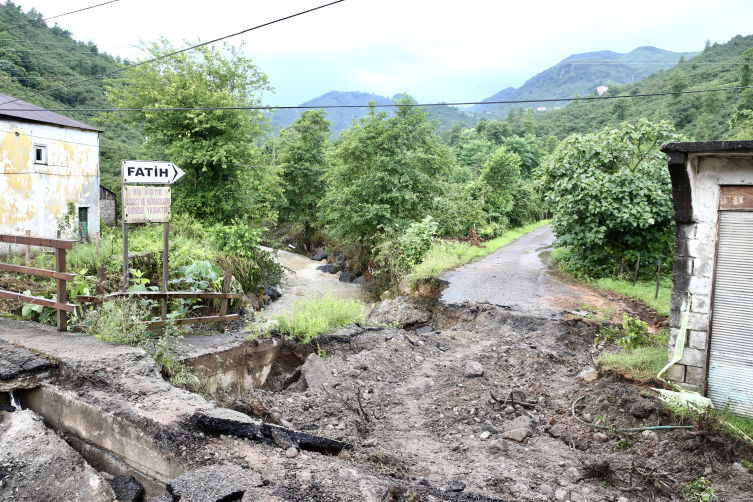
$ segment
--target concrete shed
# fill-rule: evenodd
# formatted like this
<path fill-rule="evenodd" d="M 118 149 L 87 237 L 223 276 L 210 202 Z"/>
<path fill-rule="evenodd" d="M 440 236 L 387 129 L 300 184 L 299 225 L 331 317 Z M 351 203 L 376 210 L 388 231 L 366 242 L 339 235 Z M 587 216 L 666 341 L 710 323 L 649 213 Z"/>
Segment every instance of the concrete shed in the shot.
<path fill-rule="evenodd" d="M 61 227 L 65 238 L 92 239 L 99 231 L 100 214 L 99 157 L 99 130 L 88 125 L 23 101 L 16 101 L 10 96 L 0 93 L 0 233 L 22 235 L 29 231 L 32 237 L 54 238 Z"/>
<path fill-rule="evenodd" d="M 662 145 L 661 150 L 667 154 L 673 192 L 676 227 L 676 236 L 670 323 L 669 350 L 670 361 L 690 301 L 685 345 L 682 359 L 668 370 L 667 375 L 682 386 L 702 393 L 711 399 L 717 409 L 723 409 L 727 404 L 734 413 L 753 418 L 753 141 L 671 143 Z"/>
<path fill-rule="evenodd" d="M 116 194 L 110 190 L 100 185 L 100 193 L 99 197 L 100 209 L 100 215 L 101 223 L 110 227 L 116 226 L 117 222 L 116 205 Z"/>

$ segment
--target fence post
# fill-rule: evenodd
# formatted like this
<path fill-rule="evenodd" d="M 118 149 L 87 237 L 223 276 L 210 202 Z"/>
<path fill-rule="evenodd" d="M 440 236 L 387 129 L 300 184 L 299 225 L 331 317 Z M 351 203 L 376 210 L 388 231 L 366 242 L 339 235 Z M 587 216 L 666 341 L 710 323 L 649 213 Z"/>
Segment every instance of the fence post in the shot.
<path fill-rule="evenodd" d="M 232 278 L 232 270 L 225 270 L 225 273 L 223 285 L 223 294 L 227 295 L 230 291 L 231 282 Z M 223 317 L 227 314 L 228 300 L 227 298 L 222 298 L 220 306 L 220 316 Z M 224 333 L 225 327 L 225 320 L 217 322 L 217 330 Z"/>
<path fill-rule="evenodd" d="M 25 248 L 25 266 L 29 267 L 30 265 L 30 246 L 28 243 Z M 27 237 L 31 237 L 31 231 L 27 229 L 25 233 Z"/>
<path fill-rule="evenodd" d="M 640 259 L 641 259 L 640 255 L 638 255 L 633 282 L 633 288 L 636 284 L 639 270 L 640 263 Z"/>
<path fill-rule="evenodd" d="M 55 252 L 56 258 L 56 272 L 66 272 L 66 253 L 65 249 L 56 248 Z M 56 291 L 57 295 L 57 303 L 66 304 L 67 300 L 66 281 L 62 279 L 56 279 L 57 285 Z M 58 331 L 63 332 L 67 331 L 67 311 L 58 309 L 57 312 L 57 325 Z"/>
<path fill-rule="evenodd" d="M 103 266 L 99 266 L 97 269 L 97 283 L 95 287 L 95 296 L 100 296 L 104 295 L 105 291 L 104 286 L 107 276 L 107 268 Z M 95 310 L 100 308 L 100 303 L 94 303 Z"/>
<path fill-rule="evenodd" d="M 659 261 L 657 273 L 657 281 L 656 288 L 655 299 L 658 299 L 658 295 L 660 286 L 661 271 L 662 263 L 663 262 Z"/>

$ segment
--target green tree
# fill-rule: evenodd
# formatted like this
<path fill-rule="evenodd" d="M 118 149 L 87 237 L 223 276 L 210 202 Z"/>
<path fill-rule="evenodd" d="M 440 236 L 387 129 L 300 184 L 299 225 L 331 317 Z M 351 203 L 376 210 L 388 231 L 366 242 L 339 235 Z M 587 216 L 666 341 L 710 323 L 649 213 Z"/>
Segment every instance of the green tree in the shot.
<path fill-rule="evenodd" d="M 549 154 L 553 153 L 556 149 L 559 143 L 558 138 L 554 135 L 550 135 L 547 139 L 546 145 L 546 149 Z"/>
<path fill-rule="evenodd" d="M 147 109 L 122 115 L 129 121 L 143 126 L 146 139 L 144 145 L 147 154 L 156 159 L 168 159 L 186 171 L 187 175 L 173 186 L 173 211 L 191 214 L 199 219 L 215 222 L 226 222 L 247 216 L 269 217 L 268 200 L 254 189 L 254 184 L 267 175 L 252 166 L 260 155 L 252 142 L 263 133 L 264 118 L 261 112 L 245 110 L 201 110 L 181 112 L 158 112 L 149 109 L 176 107 L 219 107 L 260 106 L 263 91 L 271 91 L 267 77 L 243 54 L 242 49 L 225 44 L 222 48 L 207 46 L 124 71 L 124 77 L 107 87 L 107 97 L 116 107 Z M 177 50 L 166 38 L 150 44 L 142 43 L 142 49 L 152 57 L 160 57 Z"/>
<path fill-rule="evenodd" d="M 542 183 L 548 207 L 554 215 L 554 228 L 560 246 L 570 247 L 572 254 L 571 266 L 593 276 L 611 275 L 622 257 L 633 264 L 640 253 L 642 263 L 655 263 L 657 259 L 665 260 L 672 255 L 673 235 L 673 209 L 670 179 L 666 166 L 666 157 L 657 149 L 661 143 L 678 139 L 668 121 L 656 124 L 641 119 L 636 125 L 623 124 L 617 129 L 608 128 L 596 134 L 574 135 L 566 139 L 555 152 L 542 166 Z"/>
<path fill-rule="evenodd" d="M 628 110 L 629 110 L 631 103 L 630 99 L 624 98 L 626 99 L 616 99 L 612 105 L 612 112 L 618 120 L 623 121 L 626 119 Z"/>
<path fill-rule="evenodd" d="M 488 123 L 486 120 L 486 118 L 482 117 L 476 126 L 476 130 L 477 134 L 482 135 L 485 133 Z"/>
<path fill-rule="evenodd" d="M 745 89 L 741 92 L 739 101 L 736 107 L 736 111 L 747 110 L 753 110 L 753 89 L 749 88 L 750 89 Z"/>
<path fill-rule="evenodd" d="M 493 143 L 499 146 L 505 138 L 511 136 L 512 132 L 509 124 L 496 120 L 489 123 L 486 128 L 485 134 L 488 141 Z"/>
<path fill-rule="evenodd" d="M 526 112 L 525 117 L 522 124 L 522 130 L 525 135 L 535 136 L 535 121 L 534 116 L 533 109 L 529 107 Z"/>
<path fill-rule="evenodd" d="M 505 147 L 500 147 L 489 159 L 484 165 L 481 171 L 480 181 L 490 188 L 490 193 L 488 196 L 495 210 L 499 213 L 503 215 L 512 209 L 513 199 L 512 194 L 516 185 L 516 181 L 520 175 L 520 157 L 516 154 L 507 150 Z"/>
<path fill-rule="evenodd" d="M 670 75 L 669 79 L 670 91 L 677 93 L 681 92 L 688 88 L 690 84 L 689 80 L 687 76 L 683 71 L 678 68 L 675 68 Z M 676 95 L 674 97 L 678 99 L 679 95 Z"/>
<path fill-rule="evenodd" d="M 753 47 L 743 52 L 740 58 L 739 68 L 741 77 L 740 78 L 740 86 L 745 87 L 750 86 L 753 81 Z"/>
<path fill-rule="evenodd" d="M 721 97 L 719 92 L 707 92 L 703 94 L 702 101 L 702 111 L 704 114 L 708 114 L 712 115 L 718 112 L 721 106 Z M 708 84 L 706 87 L 708 89 L 712 87 Z"/>
<path fill-rule="evenodd" d="M 528 134 L 523 138 L 516 136 L 507 138 L 502 142 L 507 151 L 514 153 L 520 158 L 520 170 L 522 178 L 530 178 L 534 170 L 539 167 L 540 163 L 541 153 L 536 138 Z"/>
<path fill-rule="evenodd" d="M 367 259 L 383 232 L 381 227 L 406 228 L 412 222 L 421 221 L 435 198 L 441 195 L 441 181 L 454 161 L 451 149 L 440 143 L 435 133 L 439 121 L 429 122 L 424 111 L 418 107 L 398 106 L 416 103 L 410 96 L 404 95 L 397 100 L 392 117 L 371 107 L 366 116 L 360 119 L 340 136 L 333 158 L 333 166 L 327 175 L 328 189 L 319 206 L 321 220 L 334 238 L 343 239 L 359 247 Z"/>
<path fill-rule="evenodd" d="M 326 113 L 322 109 L 306 111 L 288 127 L 282 130 L 280 136 L 281 150 L 279 162 L 282 168 L 282 176 L 284 201 L 281 205 L 280 216 L 286 220 L 303 223 L 307 233 L 317 222 L 317 204 L 324 195 L 326 186 L 324 176 L 330 166 L 327 155 L 331 122 L 326 118 Z"/>

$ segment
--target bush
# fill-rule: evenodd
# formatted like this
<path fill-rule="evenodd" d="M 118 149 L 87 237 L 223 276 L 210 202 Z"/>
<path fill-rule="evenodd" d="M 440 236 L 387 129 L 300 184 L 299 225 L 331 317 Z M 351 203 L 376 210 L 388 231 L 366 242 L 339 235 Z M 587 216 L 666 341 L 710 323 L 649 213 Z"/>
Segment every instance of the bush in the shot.
<path fill-rule="evenodd" d="M 139 346 L 147 340 L 151 334 L 147 328 L 147 324 L 151 317 L 150 308 L 130 297 L 127 297 L 104 303 L 101 309 L 90 311 L 82 323 L 83 332 L 102 341 L 131 346 Z"/>
<path fill-rule="evenodd" d="M 327 293 L 315 293 L 295 302 L 292 310 L 284 315 L 277 317 L 277 329 L 281 332 L 288 334 L 303 343 L 308 343 L 320 336 L 331 331 L 336 328 L 364 320 L 365 308 L 361 302 L 351 299 L 341 299 Z"/>

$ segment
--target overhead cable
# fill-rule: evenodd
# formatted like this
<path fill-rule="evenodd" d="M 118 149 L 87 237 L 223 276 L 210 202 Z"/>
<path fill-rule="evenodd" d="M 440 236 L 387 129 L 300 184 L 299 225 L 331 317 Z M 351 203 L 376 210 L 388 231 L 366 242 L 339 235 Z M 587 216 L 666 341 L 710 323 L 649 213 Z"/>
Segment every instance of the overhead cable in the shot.
<path fill-rule="evenodd" d="M 230 38 L 264 27 L 322 9 L 332 5 L 344 2 L 346 0 L 335 0 L 335 1 L 272 21 L 265 23 L 228 35 L 172 52 L 168 54 L 147 60 L 142 61 L 131 65 L 75 82 L 67 84 L 12 100 L 0 104 L 1 105 L 7 104 L 26 99 L 43 94 L 53 92 L 60 89 L 70 87 L 82 83 L 143 65 L 153 63 L 185 52 Z"/>
<path fill-rule="evenodd" d="M 120 1 L 121 0 L 110 0 L 110 1 L 88 7 L 46 18 L 10 27 L 2 29 L 0 29 L 0 33 L 13 29 L 22 27 L 43 22 L 48 20 L 57 18 L 84 11 L 95 8 L 101 6 L 113 3 Z"/>
<path fill-rule="evenodd" d="M 698 90 L 611 96 L 587 96 L 564 98 L 531 99 L 519 100 L 491 101 L 461 102 L 412 103 L 398 104 L 331 105 L 312 106 L 252 106 L 220 107 L 187 107 L 153 108 L 53 108 L 44 110 L 58 112 L 70 112 L 74 111 L 89 112 L 139 112 L 146 111 L 150 112 L 171 111 L 209 111 L 232 110 L 257 110 L 261 111 L 290 110 L 368 108 L 417 107 L 483 105 L 558 102 L 590 101 L 663 96 L 737 90 L 753 88 L 753 85 Z M 5 111 L 39 111 L 39 108 L 0 108 L 0 114 Z"/>

